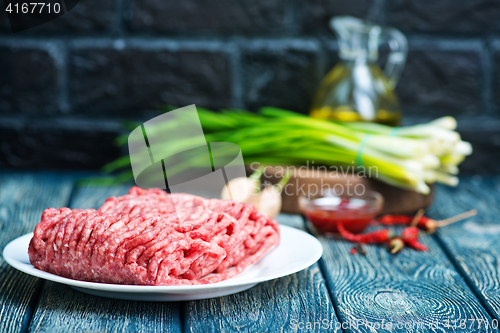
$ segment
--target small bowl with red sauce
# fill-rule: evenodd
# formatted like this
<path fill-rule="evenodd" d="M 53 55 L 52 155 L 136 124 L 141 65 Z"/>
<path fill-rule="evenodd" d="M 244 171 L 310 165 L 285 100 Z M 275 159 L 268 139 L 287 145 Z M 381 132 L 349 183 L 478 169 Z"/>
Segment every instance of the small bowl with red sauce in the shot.
<path fill-rule="evenodd" d="M 337 223 L 342 223 L 345 229 L 353 233 L 361 233 L 367 228 L 372 220 L 380 213 L 384 201 L 382 195 L 374 191 L 366 191 L 362 194 L 346 194 L 342 193 L 338 194 L 334 191 L 325 191 L 320 195 L 307 198 L 303 196 L 299 197 L 299 207 L 309 221 L 319 232 L 326 233 L 338 233 Z"/>

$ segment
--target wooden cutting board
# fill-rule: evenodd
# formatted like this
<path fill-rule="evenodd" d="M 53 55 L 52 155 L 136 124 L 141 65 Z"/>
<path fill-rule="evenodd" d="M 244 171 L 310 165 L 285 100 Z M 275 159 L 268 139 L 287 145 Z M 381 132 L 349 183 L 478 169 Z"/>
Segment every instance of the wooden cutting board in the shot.
<path fill-rule="evenodd" d="M 412 213 L 431 204 L 433 199 L 434 190 L 432 185 L 430 194 L 425 195 L 412 191 L 397 188 L 373 179 L 358 176 L 355 174 L 349 173 L 345 174 L 337 172 L 303 168 L 299 169 L 296 168 L 285 189 L 282 193 L 282 213 L 299 214 L 298 197 L 308 192 L 312 193 L 318 191 L 322 188 L 341 188 L 352 191 L 373 190 L 380 193 L 384 198 L 384 205 L 381 214 L 393 214 Z M 262 181 L 274 184 L 279 181 L 283 168 L 275 167 L 267 167 L 265 172 L 262 177 Z M 252 170 L 248 170 L 250 175 Z"/>

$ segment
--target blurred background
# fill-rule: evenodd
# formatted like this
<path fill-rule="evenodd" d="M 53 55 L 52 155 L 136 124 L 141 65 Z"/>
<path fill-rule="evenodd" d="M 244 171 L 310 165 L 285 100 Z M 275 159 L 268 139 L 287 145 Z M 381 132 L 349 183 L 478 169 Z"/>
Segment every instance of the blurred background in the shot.
<path fill-rule="evenodd" d="M 0 167 L 36 169 L 96 169 L 124 153 L 112 141 L 122 130 L 121 122 L 128 119 L 144 121 L 158 114 L 158 109 L 164 105 L 183 106 L 191 104 L 208 108 L 240 108 L 253 110 L 269 105 L 307 113 L 314 93 L 321 79 L 338 60 L 336 38 L 328 28 L 328 20 L 334 15 L 350 15 L 398 28 L 407 36 L 409 44 L 408 60 L 397 90 L 402 104 L 403 124 L 413 124 L 446 115 L 456 116 L 462 137 L 473 144 L 474 154 L 461 165 L 462 173 L 499 173 L 500 166 L 495 162 L 500 155 L 500 0 L 457 1 L 453 0 L 309 0 L 221 0 L 216 2 L 204 0 L 164 1 L 115 0 L 111 1 L 82 0 L 73 10 L 56 20 L 24 32 L 12 33 L 6 16 L 2 11 L 0 20 Z"/>

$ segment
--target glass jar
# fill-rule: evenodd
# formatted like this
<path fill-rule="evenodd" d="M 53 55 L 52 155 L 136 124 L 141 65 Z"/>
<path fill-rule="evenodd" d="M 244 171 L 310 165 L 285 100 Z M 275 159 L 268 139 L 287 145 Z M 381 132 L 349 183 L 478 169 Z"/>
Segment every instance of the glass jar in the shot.
<path fill-rule="evenodd" d="M 310 112 L 312 117 L 342 121 L 370 121 L 395 126 L 399 124 L 401 117 L 401 111 L 399 101 L 394 90 L 400 76 L 406 60 L 407 50 L 407 40 L 401 32 L 395 29 L 368 24 L 362 20 L 352 17 L 344 16 L 333 18 L 330 22 L 331 27 L 337 36 L 339 45 L 339 54 L 340 60 L 336 65 L 323 79 L 314 97 Z M 385 42 L 391 48 L 383 71 L 377 63 L 379 56 L 379 46 Z"/>

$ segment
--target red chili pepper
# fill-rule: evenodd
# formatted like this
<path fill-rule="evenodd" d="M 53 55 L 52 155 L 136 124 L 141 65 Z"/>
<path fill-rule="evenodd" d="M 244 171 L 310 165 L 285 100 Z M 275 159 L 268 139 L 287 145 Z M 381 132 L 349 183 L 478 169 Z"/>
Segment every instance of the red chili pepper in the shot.
<path fill-rule="evenodd" d="M 403 229 L 402 235 L 403 241 L 404 239 L 405 244 L 414 249 L 421 251 L 428 251 L 428 248 L 424 245 L 418 241 L 419 234 L 420 232 L 418 228 L 416 227 L 410 226 L 412 227 L 407 227 Z"/>
<path fill-rule="evenodd" d="M 420 232 L 418 228 L 413 226 L 411 226 L 403 229 L 402 236 L 402 238 L 406 240 L 409 239 L 418 239 L 419 235 Z"/>
<path fill-rule="evenodd" d="M 392 215 L 388 214 L 388 215 L 381 216 L 378 220 L 383 224 L 387 225 L 408 224 L 412 222 L 413 218 L 414 217 L 403 215 Z"/>
<path fill-rule="evenodd" d="M 411 240 L 405 240 L 405 244 L 406 244 L 410 247 L 417 250 L 427 252 L 428 250 L 428 248 L 423 244 L 418 241 L 419 240 L 413 239 L 409 239 Z"/>
<path fill-rule="evenodd" d="M 414 217 L 405 215 L 384 215 L 378 219 L 382 224 L 389 225 L 405 224 L 406 225 L 412 223 Z M 434 220 L 423 215 L 418 221 L 417 226 L 421 229 L 429 233 L 434 232 L 438 226 L 437 222 Z"/>
<path fill-rule="evenodd" d="M 352 242 L 357 242 L 365 244 L 374 243 L 385 243 L 389 238 L 389 229 L 382 229 L 375 231 L 363 234 L 354 234 L 350 232 L 345 229 L 342 223 L 338 223 L 337 227 L 339 231 L 343 238 Z"/>
<path fill-rule="evenodd" d="M 419 221 L 417 225 L 419 228 L 427 232 L 428 233 L 432 233 L 438 228 L 438 224 L 436 220 L 423 216 L 422 216 Z"/>

